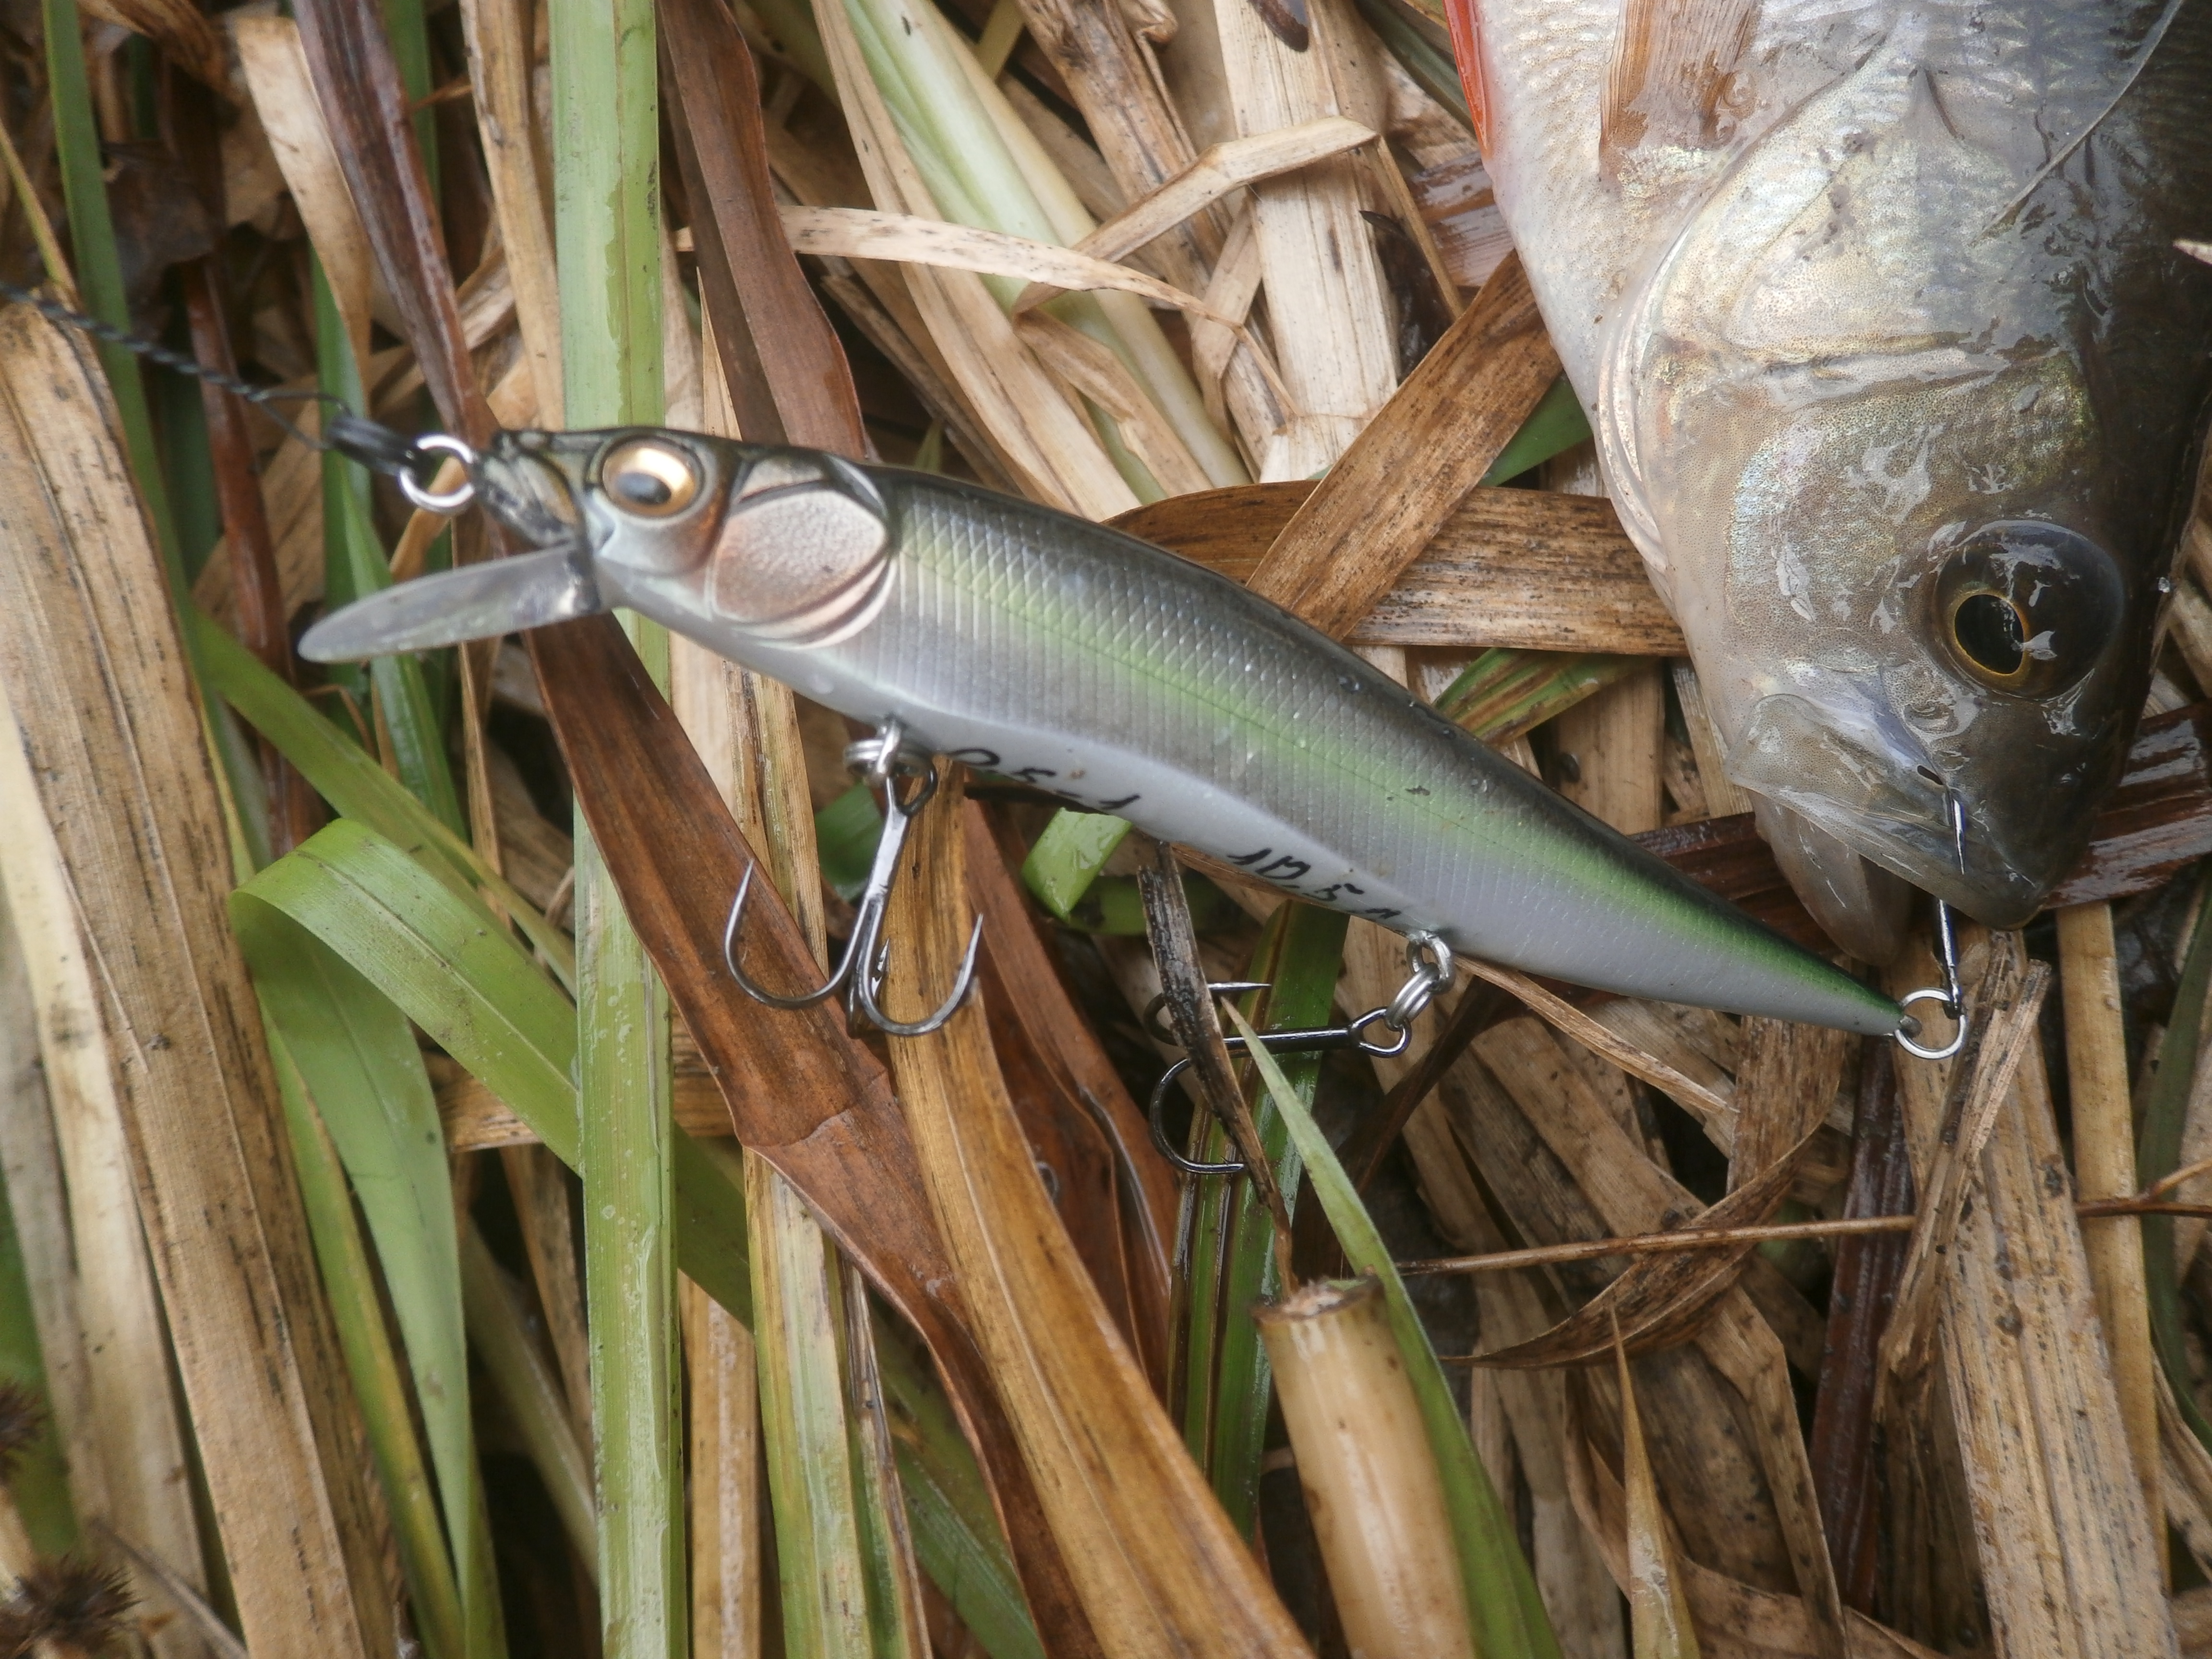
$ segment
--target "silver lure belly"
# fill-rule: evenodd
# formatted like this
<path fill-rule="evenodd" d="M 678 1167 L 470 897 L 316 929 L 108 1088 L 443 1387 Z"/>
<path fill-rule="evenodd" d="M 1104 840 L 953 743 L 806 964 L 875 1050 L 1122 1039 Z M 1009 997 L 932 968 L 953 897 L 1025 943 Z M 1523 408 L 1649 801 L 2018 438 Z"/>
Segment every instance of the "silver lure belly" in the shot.
<path fill-rule="evenodd" d="M 1431 929 L 1463 953 L 1605 990 L 1884 1034 L 1896 1029 L 1895 1006 L 1758 925 L 1566 802 L 1352 654 L 1222 577 L 1130 538 L 929 475 L 868 469 L 890 511 L 898 548 L 882 608 L 865 628 L 834 645 L 798 648 L 769 644 L 703 613 L 682 580 L 600 566 L 609 596 L 849 717 L 876 722 L 895 714 L 929 748 L 1214 854 L 1291 893 L 1407 931 Z"/>

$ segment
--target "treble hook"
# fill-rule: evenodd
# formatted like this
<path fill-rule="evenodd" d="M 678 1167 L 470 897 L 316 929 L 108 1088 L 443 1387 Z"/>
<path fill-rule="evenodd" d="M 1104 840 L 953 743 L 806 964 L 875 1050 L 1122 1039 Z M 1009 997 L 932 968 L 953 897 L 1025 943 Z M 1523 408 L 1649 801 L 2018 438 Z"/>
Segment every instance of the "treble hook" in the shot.
<path fill-rule="evenodd" d="M 1901 1023 L 1895 1039 L 1908 1053 L 1925 1060 L 1945 1060 L 1957 1054 L 1965 1044 L 1969 1025 L 1960 975 L 1953 912 L 1941 899 L 1936 900 L 1936 931 L 1937 951 L 1944 981 L 1941 988 L 1926 988 L 1911 991 L 1899 1000 L 1899 1009 L 1908 1009 L 1918 1001 L 1936 1001 L 1955 1023 L 1954 1036 L 1941 1048 L 1925 1047 L 1915 1041 L 1919 1030 L 1918 1023 L 1908 1017 Z"/>
<path fill-rule="evenodd" d="M 1423 931 L 1407 934 L 1408 976 L 1389 1004 L 1367 1010 L 1340 1026 L 1283 1030 L 1259 1034 L 1259 1046 L 1268 1052 L 1306 1053 L 1353 1049 L 1380 1058 L 1401 1054 L 1411 1042 L 1413 1024 L 1437 995 L 1450 988 L 1456 967 L 1450 951 L 1437 934 Z M 1243 1161 L 1210 1163 L 1191 1159 L 1173 1145 L 1165 1127 L 1165 1108 L 1174 1083 L 1194 1061 L 1188 1057 L 1173 1063 L 1158 1080 L 1150 1098 L 1150 1133 L 1156 1148 L 1176 1168 L 1191 1175 L 1230 1175 L 1243 1171 Z M 1164 992 L 1147 1006 L 1141 1021 L 1149 1034 L 1173 1045 L 1173 1036 L 1157 1023 L 1167 1000 Z M 1207 989 L 1218 997 L 1268 989 L 1267 981 L 1210 982 Z M 1241 1035 L 1224 1034 L 1223 1044 L 1232 1054 L 1250 1047 Z M 1379 1024 L 1390 1034 L 1386 1039 L 1368 1036 L 1370 1028 Z"/>
<path fill-rule="evenodd" d="M 865 1023 L 892 1036 L 925 1036 L 942 1028 L 964 1002 L 975 982 L 982 921 L 976 918 L 952 991 L 935 1012 L 918 1021 L 897 1021 L 883 1011 L 881 995 L 890 954 L 881 930 L 910 822 L 935 793 L 939 776 L 932 757 L 905 744 L 902 724 L 894 717 L 879 725 L 872 737 L 848 746 L 844 758 L 865 781 L 883 790 L 886 806 L 882 833 L 857 908 L 852 933 L 834 969 L 818 988 L 796 995 L 777 994 L 755 983 L 737 962 L 743 921 L 757 866 L 749 866 L 736 894 L 725 929 L 722 954 L 732 978 L 746 996 L 769 1007 L 792 1012 L 813 1006 L 844 989 L 849 1027 L 856 1032 Z M 915 779 L 915 787 L 902 793 L 901 779 Z"/>

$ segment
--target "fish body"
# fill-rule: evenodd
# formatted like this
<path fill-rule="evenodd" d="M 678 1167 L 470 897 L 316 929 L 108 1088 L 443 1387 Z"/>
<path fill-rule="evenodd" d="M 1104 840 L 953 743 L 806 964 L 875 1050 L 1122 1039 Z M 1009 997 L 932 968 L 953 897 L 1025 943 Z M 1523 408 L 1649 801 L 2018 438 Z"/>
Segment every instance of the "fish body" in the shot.
<path fill-rule="evenodd" d="M 1899 1025 L 1896 1005 L 1760 926 L 1574 807 L 1352 653 L 1236 583 L 1121 532 L 956 480 L 682 433 L 507 434 L 478 470 L 494 507 L 538 540 L 589 546 L 587 568 L 557 550 L 420 580 L 338 613 L 309 633 L 305 649 L 325 659 L 438 643 L 500 628 L 489 587 L 509 565 L 507 609 L 538 620 L 618 603 L 860 721 L 898 720 L 918 744 L 1211 854 L 1287 892 L 1406 931 L 1435 931 L 1456 951 L 1608 990 L 1887 1034 Z M 624 498 L 654 497 L 679 471 L 691 481 L 641 514 Z"/>
<path fill-rule="evenodd" d="M 1571 379 L 1589 410 L 1615 505 L 1684 628 L 1735 781 L 1761 798 L 1801 892 L 1828 920 L 1819 851 L 1868 860 L 1992 925 L 2017 926 L 2081 854 L 2094 809 L 2116 777 L 2151 674 L 2151 641 L 2187 504 L 2212 371 L 2212 271 L 2172 245 L 2212 231 L 2212 4 L 2204 0 L 1899 3 L 1897 0 L 1451 0 L 1462 67 L 1480 113 L 1486 164 Z"/>

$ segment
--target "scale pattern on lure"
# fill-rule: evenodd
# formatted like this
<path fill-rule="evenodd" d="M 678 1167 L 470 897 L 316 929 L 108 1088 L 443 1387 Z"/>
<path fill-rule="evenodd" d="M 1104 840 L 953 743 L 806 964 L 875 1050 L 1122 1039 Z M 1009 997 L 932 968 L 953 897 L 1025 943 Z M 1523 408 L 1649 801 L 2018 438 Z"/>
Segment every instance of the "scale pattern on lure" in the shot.
<path fill-rule="evenodd" d="M 2212 0 L 1447 0 L 1490 176 L 1570 377 L 1589 411 L 1615 503 L 1685 629 L 1735 780 L 1762 799 L 1761 823 L 1805 902 L 1860 956 L 1881 956 L 1905 892 L 1885 870 L 1996 927 L 2021 923 L 2078 857 L 2143 703 L 2165 574 L 2184 519 L 2212 368 L 2212 271 L 2172 245 L 2212 233 Z"/>
<path fill-rule="evenodd" d="M 915 744 L 1214 854 L 1292 893 L 1412 933 L 1433 932 L 1457 951 L 1603 989 L 1887 1035 L 1900 1024 L 1896 1005 L 1763 927 L 1579 811 L 1336 644 L 1231 581 L 1117 532 L 945 477 L 658 429 L 503 434 L 473 471 L 477 499 L 543 551 L 417 580 L 358 603 L 316 625 L 302 649 L 325 661 L 428 647 L 626 605 L 845 714 L 876 724 L 896 719 Z"/>

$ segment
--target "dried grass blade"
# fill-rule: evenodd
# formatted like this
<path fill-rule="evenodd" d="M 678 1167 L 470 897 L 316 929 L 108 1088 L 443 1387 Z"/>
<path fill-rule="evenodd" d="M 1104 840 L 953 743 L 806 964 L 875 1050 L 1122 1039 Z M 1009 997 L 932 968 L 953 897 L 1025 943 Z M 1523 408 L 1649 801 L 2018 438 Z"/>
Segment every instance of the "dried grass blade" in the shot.
<path fill-rule="evenodd" d="M 1060 291 L 1104 289 L 1127 293 L 1228 327 L 1231 321 L 1212 312 L 1200 299 L 1146 273 L 1080 251 L 945 221 L 857 209 L 784 206 L 781 222 L 796 253 L 875 259 L 973 272 L 1049 285 L 1045 299 Z M 1195 488 L 1211 488 L 1210 479 Z"/>
<path fill-rule="evenodd" d="M 564 404 L 559 297 L 549 194 L 533 135 L 531 8 L 519 0 L 463 0 L 460 9 L 471 94 L 538 418 L 549 427 L 562 425 Z"/>
<path fill-rule="evenodd" d="M 1642 1050 L 1526 976 L 1509 969 L 1468 958 L 1461 958 L 1471 972 L 1507 991 L 1553 1027 L 1668 1095 L 1701 1118 L 1732 1116 L 1733 1104 L 1656 1057 Z"/>
<path fill-rule="evenodd" d="M 1265 477 L 1300 477 L 1334 461 L 1362 425 L 1386 402 L 1397 384 L 1398 367 L 1389 301 L 1360 209 L 1357 163 L 1340 158 L 1255 186 L 1256 232 L 1267 277 L 1268 311 L 1291 404 L 1291 425 L 1262 465 Z M 1335 114 L 1360 118 L 1361 111 L 1342 107 L 1330 71 L 1345 55 L 1341 38 L 1357 24 L 1338 0 L 1310 3 L 1314 50 L 1294 52 L 1267 28 L 1248 0 L 1215 0 L 1222 58 L 1238 130 L 1246 135 L 1272 131 Z"/>
<path fill-rule="evenodd" d="M 1970 1033 L 1968 1048 L 1953 1065 L 1953 1093 L 1933 1164 L 1922 1185 L 1920 1214 L 1902 1271 L 1894 1312 L 1884 1344 L 1884 1367 L 1900 1379 L 1914 1376 L 1932 1356 L 1939 1283 L 1969 1194 L 1975 1166 L 2035 1037 L 2035 1021 L 2051 979 L 2047 964 L 2032 963 L 2023 974 L 2014 951 L 1991 950 L 1987 977 L 1973 999 L 1979 1031 Z"/>
<path fill-rule="evenodd" d="M 1247 584 L 1334 637 L 1346 634 L 1424 551 L 1467 493 L 1478 484 L 1560 372 L 1525 274 L 1516 258 L 1502 265 L 1471 305 L 1364 428 L 1285 526 Z M 1453 434 L 1440 455 L 1436 436 L 1441 429 Z"/>
<path fill-rule="evenodd" d="M 1638 1256 L 1598 1295 L 1550 1330 L 1507 1348 L 1478 1356 L 1476 1364 L 1495 1367 L 1532 1368 L 1599 1363 L 1616 1349 L 1636 1355 L 1674 1344 L 1695 1334 L 1723 1297 L 1735 1287 L 1756 1241 L 1748 1239 L 1706 1252 L 1681 1251 Z M 1758 1175 L 1690 1220 L 1699 1230 L 1761 1225 L 1780 1206 L 1812 1142 L 1810 1134 Z"/>
<path fill-rule="evenodd" d="M 376 267 L 368 238 L 312 82 L 297 23 L 287 16 L 237 16 L 228 22 L 255 109 L 332 290 L 356 363 L 368 363 Z"/>
<path fill-rule="evenodd" d="M 2094 1311 L 2094 1301 L 2037 1042 L 2028 1040 L 1975 1164 L 1976 1196 L 1953 1231 L 1941 1273 L 1933 1275 L 1942 1380 L 1957 1437 L 1993 1644 L 2044 1644 L 2056 1651 L 2118 1656 L 2172 1654 L 2174 1640 L 2155 1549 Z M 1938 1167 L 1923 1180 L 1923 1210 L 1938 1201 L 1943 1131 L 1958 1123 L 1957 1146 L 1966 1146 L 1973 1117 L 1960 1110 L 1939 1123 L 1924 1116 L 1912 1126 L 1916 1139 L 1936 1145 Z M 1967 949 L 1968 981 L 2019 974 L 2001 965 L 2018 950 L 2012 936 L 1996 935 Z M 2004 1021 L 1992 1018 L 1982 1064 L 1960 1069 L 1979 1080 L 2003 1062 L 1989 1050 L 2003 1043 Z M 1908 1091 L 1908 1111 L 1925 1113 L 1932 1091 Z M 1984 970 L 1974 959 L 1984 951 L 2000 964 Z M 1979 1089 L 1959 1091 L 1977 1106 Z"/>
<path fill-rule="evenodd" d="M 77 1508 L 97 1506 L 102 1496 L 98 1455 L 85 1431 L 87 1368 L 60 1164 L 42 1071 L 37 1009 L 23 949 L 0 888 L 0 1378 L 26 1389 L 46 1413 L 47 1421 L 19 1451 L 8 1482 L 32 1552 L 54 1556 L 68 1553 L 78 1544 Z M 5 789 L 17 787 L 15 769 L 7 769 Z M 79 1490 L 71 1492 L 73 1464 Z"/>
<path fill-rule="evenodd" d="M 1642 1419 L 1625 1346 L 1616 1344 L 1615 1351 L 1620 1393 L 1625 1479 L 1627 1592 L 1631 1607 L 1633 1659 L 1698 1659 L 1700 1650 L 1684 1589 L 1674 1563 L 1673 1545 L 1645 1443 Z"/>
<path fill-rule="evenodd" d="M 250 990 L 222 915 L 228 848 L 174 621 L 126 466 L 110 438 L 101 376 L 76 342 L 19 307 L 0 317 L 0 392 L 10 434 L 0 448 L 0 493 L 24 507 L 8 520 L 0 590 L 19 625 L 0 649 L 0 679 L 16 715 L 101 980 L 149 1237 L 247 1639 L 266 1659 L 342 1659 L 389 1651 L 388 1607 L 374 1547 L 372 1500 L 352 1452 L 361 1429 L 318 1286 L 261 1033 L 249 1023 Z M 237 1367 L 251 1364 L 266 1389 L 234 1389 Z"/>
<path fill-rule="evenodd" d="M 1159 487 L 1172 495 L 1205 488 L 1212 482 L 1118 357 L 1111 350 L 1059 319 L 1045 313 L 1033 313 L 1020 319 L 1015 331 L 1042 364 L 1117 422 L 1121 441 L 1145 465 Z"/>
<path fill-rule="evenodd" d="M 1345 636 L 1354 644 L 1437 647 L 1509 647 L 1534 651 L 1638 656 L 1677 656 L 1686 649 L 1677 623 L 1651 586 L 1646 569 L 1607 500 L 1546 491 L 1480 485 L 1464 495 L 1416 556 Z M 1115 526 L 1242 581 L 1249 581 L 1271 544 L 1319 486 L 1297 479 L 1173 497 L 1120 516 Z"/>
<path fill-rule="evenodd" d="M 1072 251 L 1098 261 L 1119 262 L 1240 186 L 1287 173 L 1373 141 L 1374 133 L 1342 116 L 1329 116 L 1294 127 L 1224 141 L 1210 147 L 1187 167 L 1082 239 Z M 1071 285 L 1039 277 L 1017 298 L 1013 309 L 1018 315 L 1049 298 L 1054 291 Z"/>
<path fill-rule="evenodd" d="M 52 1112 L 52 1161 L 45 1181 L 52 1237 L 51 1287 L 35 1305 L 79 1514 L 87 1522 L 106 1521 L 187 1570 L 201 1559 L 201 1534 L 190 1499 L 183 1425 L 168 1379 L 168 1344 L 155 1273 L 139 1219 L 135 1176 L 94 968 L 27 759 L 12 725 L 0 722 L 0 871 L 34 1009 L 44 1097 L 35 1108 Z M 6 1146 L 12 1197 L 27 1208 L 33 1196 L 16 1149 L 38 1125 L 9 1123 Z M 199 1659 L 190 1635 L 161 1631 L 149 1643 L 158 1659 Z"/>
<path fill-rule="evenodd" d="M 1304 1642 L 1180 1445 L 1081 1268 L 1036 1170 L 988 1047 L 983 1012 L 970 1002 L 939 1032 L 900 1042 L 893 1051 L 923 1177 L 973 1312 L 978 1340 L 998 1379 L 1083 1602 L 1106 1650 L 1122 1653 L 1255 1654 L 1304 1652 Z M 942 787 L 916 823 L 887 927 L 905 945 L 893 961 L 891 1006 L 896 1012 L 925 999 L 915 964 L 956 960 L 967 939 L 957 785 Z"/>

